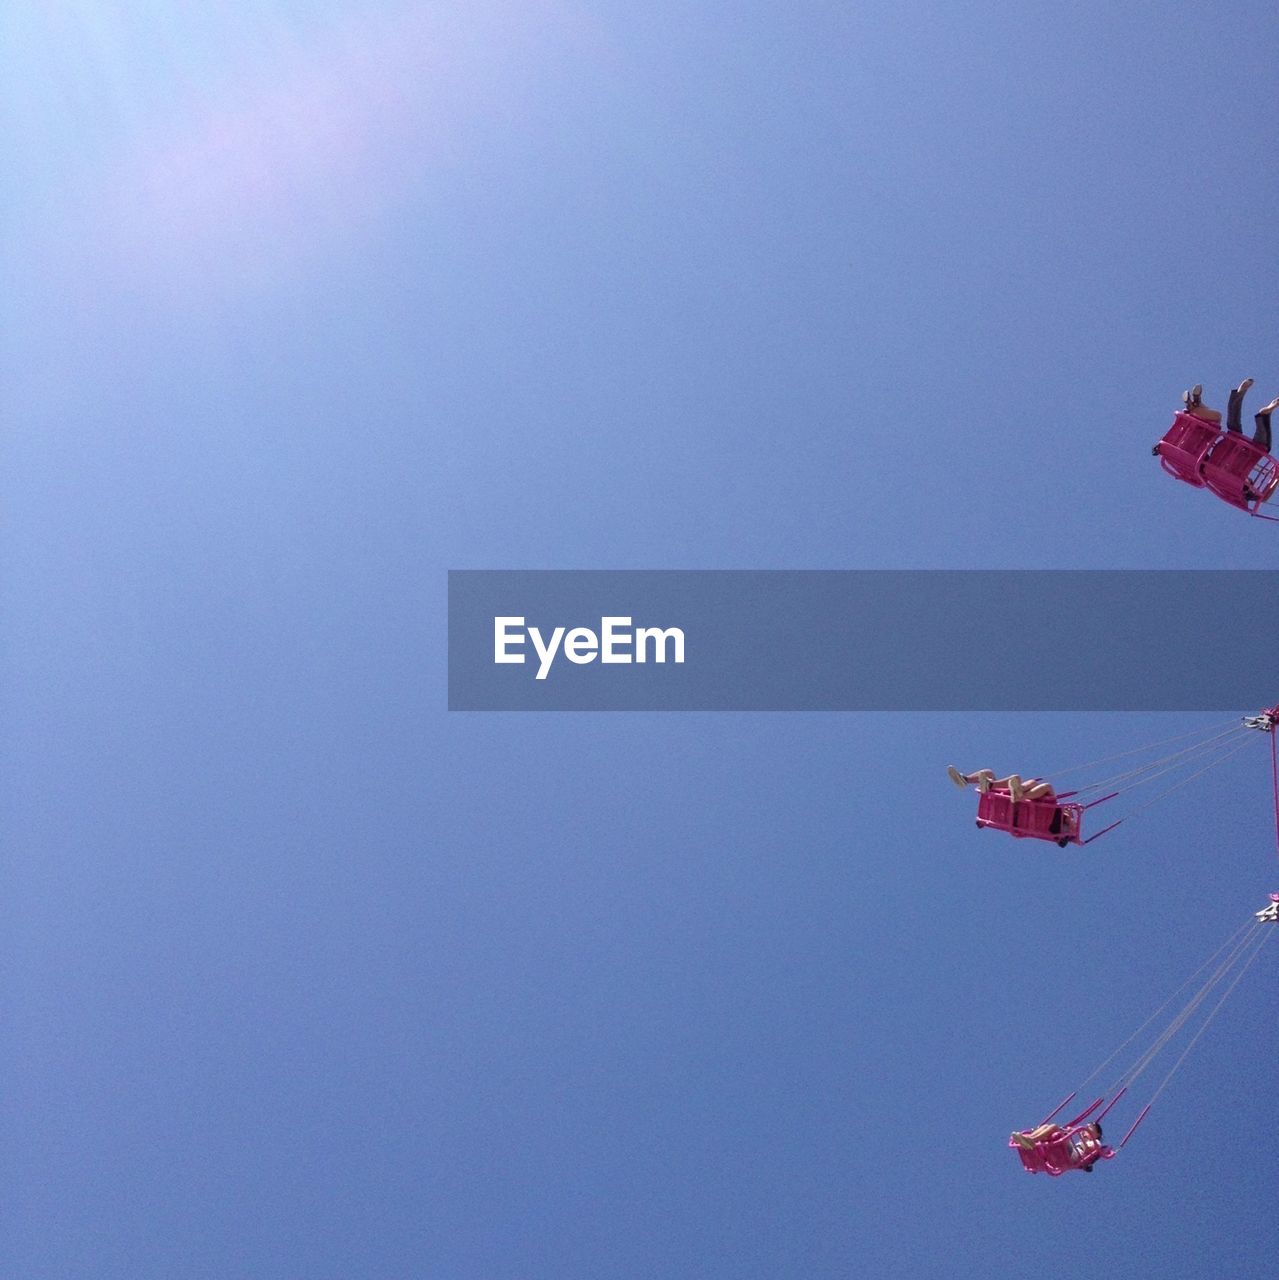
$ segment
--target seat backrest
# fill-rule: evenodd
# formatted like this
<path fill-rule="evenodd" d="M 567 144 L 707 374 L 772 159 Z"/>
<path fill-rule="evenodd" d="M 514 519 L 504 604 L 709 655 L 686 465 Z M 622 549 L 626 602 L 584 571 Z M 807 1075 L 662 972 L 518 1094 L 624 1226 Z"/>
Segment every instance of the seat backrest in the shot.
<path fill-rule="evenodd" d="M 1074 838 L 1079 833 L 1082 806 L 1050 799 L 1012 801 L 1008 791 L 990 790 L 979 796 L 977 815 L 978 823 L 1015 833 L 1054 840 Z"/>
<path fill-rule="evenodd" d="M 1234 476 L 1243 480 L 1263 452 L 1249 440 L 1237 433 L 1225 433 L 1211 449 L 1205 461 L 1208 467 L 1220 476 Z"/>
<path fill-rule="evenodd" d="M 1236 433 L 1226 433 L 1210 450 L 1201 468 L 1204 481 L 1211 491 L 1228 503 L 1250 511 L 1274 492 L 1279 475 L 1274 458 L 1251 441 Z"/>
<path fill-rule="evenodd" d="M 1075 814 L 1076 806 L 1060 804 L 1056 799 L 1022 800 L 1015 805 L 1014 825 L 1019 829 L 1041 835 L 1054 837 L 1073 834 L 1078 826 Z"/>
<path fill-rule="evenodd" d="M 1163 468 L 1177 478 L 1200 488 L 1204 483 L 1199 468 L 1221 434 L 1220 427 L 1188 414 L 1179 412 L 1157 447 Z"/>
<path fill-rule="evenodd" d="M 979 796 L 977 819 L 1005 829 L 1011 829 L 1013 814 L 1013 803 L 1009 794 L 1005 791 L 989 790 Z"/>
<path fill-rule="evenodd" d="M 1016 1143 L 1010 1141 L 1009 1145 L 1016 1151 L 1024 1168 L 1031 1173 L 1048 1172 L 1045 1162 L 1038 1149 L 1027 1150 Z"/>
<path fill-rule="evenodd" d="M 1256 461 L 1247 479 L 1248 487 L 1256 496 L 1257 505 L 1269 499 L 1279 484 L 1279 464 L 1273 456 L 1266 454 Z"/>

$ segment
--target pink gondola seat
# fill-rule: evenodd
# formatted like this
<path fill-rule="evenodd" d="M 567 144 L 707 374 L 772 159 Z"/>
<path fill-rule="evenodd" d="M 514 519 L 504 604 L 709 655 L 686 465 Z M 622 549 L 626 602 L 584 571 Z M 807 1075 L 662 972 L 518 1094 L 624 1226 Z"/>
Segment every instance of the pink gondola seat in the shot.
<path fill-rule="evenodd" d="M 1279 481 L 1279 468 L 1274 457 L 1239 433 L 1225 432 L 1211 448 L 1200 466 L 1204 484 L 1220 498 L 1236 508 L 1252 513 L 1273 494 Z"/>
<path fill-rule="evenodd" d="M 1064 801 L 1068 793 L 1055 799 L 1023 800 L 1014 802 L 1007 790 L 991 789 L 979 795 L 976 821 L 977 827 L 1001 830 L 1016 837 L 1053 841 L 1063 848 L 1070 843 L 1080 843 L 1083 805 Z"/>
<path fill-rule="evenodd" d="M 1221 427 L 1186 413 L 1178 412 L 1174 417 L 1173 423 L 1153 451 L 1160 459 L 1163 469 L 1171 475 L 1195 487 L 1204 487 L 1205 483 L 1201 468 L 1208 454 L 1223 433 Z"/>
<path fill-rule="evenodd" d="M 1027 1150 L 1010 1137 L 1008 1145 L 1017 1152 L 1024 1168 L 1031 1173 L 1044 1173 L 1054 1177 L 1070 1171 L 1085 1170 L 1101 1159 L 1112 1159 L 1117 1152 L 1096 1138 L 1086 1126 L 1070 1126 L 1056 1129 L 1045 1139 L 1036 1143 L 1033 1149 Z"/>

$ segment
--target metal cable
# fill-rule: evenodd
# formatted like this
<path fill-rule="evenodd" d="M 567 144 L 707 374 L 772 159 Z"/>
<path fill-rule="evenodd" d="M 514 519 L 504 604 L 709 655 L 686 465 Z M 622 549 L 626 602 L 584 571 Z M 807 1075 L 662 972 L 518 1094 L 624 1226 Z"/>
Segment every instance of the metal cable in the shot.
<path fill-rule="evenodd" d="M 1248 731 L 1238 725 L 1204 741 L 1192 744 L 1188 747 L 1121 773 L 1086 784 L 1077 789 L 1077 794 L 1083 794 L 1097 790 L 1117 788 L 1119 784 L 1148 773 L 1152 776 L 1129 784 L 1121 789 L 1131 789 L 1189 762 L 1194 757 L 1210 753 L 1213 747 L 1221 744 L 1227 738 L 1236 737 Z"/>
<path fill-rule="evenodd" d="M 1125 815 L 1120 821 L 1126 821 L 1140 814 L 1156 803 L 1205 773 L 1218 766 L 1247 747 L 1246 742 L 1215 759 L 1207 765 L 1161 792 Z M 1154 779 L 1150 778 L 1142 781 L 1147 782 Z"/>
<path fill-rule="evenodd" d="M 1240 970 L 1190 1041 L 1146 1105 L 1148 1109 L 1157 1099 L 1179 1069 L 1198 1040 L 1207 1029 L 1265 945 L 1268 935 L 1264 935 Z"/>
<path fill-rule="evenodd" d="M 1117 1083 L 1126 1087 L 1132 1085 L 1144 1072 L 1158 1055 L 1176 1035 L 1236 964 L 1243 953 L 1256 939 L 1257 931 L 1266 926 L 1254 920 L 1247 934 L 1201 988 L 1153 1043 L 1121 1077 Z"/>
<path fill-rule="evenodd" d="M 1080 1083 L 1076 1092 L 1081 1092 L 1110 1065 L 1113 1060 L 1117 1057 L 1152 1024 L 1196 978 L 1217 961 L 1223 952 L 1234 945 L 1242 934 L 1256 924 L 1256 920 L 1248 919 L 1212 955 L 1184 980 L 1142 1024 Z M 1124 1079 L 1122 1075 L 1114 1088 Z M 1113 1093 L 1113 1088 L 1108 1093 Z"/>
<path fill-rule="evenodd" d="M 1089 769 L 1151 750 L 1193 737 L 1202 736 L 1210 736 L 1229 726 L 1238 727 L 1238 720 L 1232 720 L 1205 728 L 1201 728 L 1166 739 L 1127 750 L 1082 764 L 1071 766 L 1048 775 L 1055 778 Z"/>

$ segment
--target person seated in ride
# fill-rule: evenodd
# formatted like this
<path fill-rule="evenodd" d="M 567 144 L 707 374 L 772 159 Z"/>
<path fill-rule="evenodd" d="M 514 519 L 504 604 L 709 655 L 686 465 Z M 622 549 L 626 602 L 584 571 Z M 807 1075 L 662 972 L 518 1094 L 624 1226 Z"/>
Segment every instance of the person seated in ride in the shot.
<path fill-rule="evenodd" d="M 1221 425 L 1223 415 L 1202 403 L 1202 384 L 1197 384 L 1183 394 L 1182 398 L 1186 413 L 1210 424 Z M 1254 384 L 1253 378 L 1246 378 L 1229 394 L 1226 421 L 1226 431 L 1242 435 L 1241 415 L 1244 396 Z M 1271 452 L 1271 415 L 1279 406 L 1278 396 L 1254 415 L 1254 430 L 1252 441 L 1267 453 Z"/>
<path fill-rule="evenodd" d="M 1045 1158 L 1053 1164 L 1091 1172 L 1096 1160 L 1114 1155 L 1113 1149 L 1103 1144 L 1101 1124 L 1094 1122 L 1071 1132 L 1051 1122 L 1040 1125 L 1031 1131 L 1016 1131 L 1010 1135 L 1010 1143 L 1027 1152 L 1036 1152 L 1040 1147 Z"/>
<path fill-rule="evenodd" d="M 961 789 L 974 784 L 982 795 L 991 790 L 1007 791 L 1013 801 L 1046 799 L 1054 800 L 1056 796 L 1053 786 L 1042 778 L 1023 779 L 1019 774 L 1012 774 L 998 779 L 991 769 L 982 769 L 970 774 L 962 773 L 952 764 L 946 768 L 948 775 L 954 784 Z"/>

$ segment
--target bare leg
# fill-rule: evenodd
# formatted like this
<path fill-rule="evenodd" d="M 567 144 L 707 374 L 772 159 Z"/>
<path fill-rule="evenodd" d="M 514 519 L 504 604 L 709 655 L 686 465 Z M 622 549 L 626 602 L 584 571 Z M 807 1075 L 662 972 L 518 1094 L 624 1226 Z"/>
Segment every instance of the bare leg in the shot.
<path fill-rule="evenodd" d="M 1185 407 L 1185 412 L 1209 423 L 1220 424 L 1221 420 L 1221 414 L 1203 404 L 1201 399 L 1202 387 L 1199 383 L 1182 395 L 1183 403 Z"/>
<path fill-rule="evenodd" d="M 996 778 L 991 770 L 983 769 L 971 774 L 963 774 L 950 765 L 947 772 L 957 786 L 975 785 L 984 793 L 990 789 L 1007 790 L 1014 801 L 1025 799 L 1035 800 L 1055 795 L 1052 785 L 1040 779 L 1023 780 L 1019 774 L 1012 774 L 1002 778 Z"/>
<path fill-rule="evenodd" d="M 1010 1135 L 1012 1140 L 1025 1150 L 1033 1150 L 1037 1143 L 1047 1137 L 1058 1127 L 1052 1123 L 1044 1123 L 1029 1131 L 1017 1131 Z"/>
<path fill-rule="evenodd" d="M 970 774 L 961 773 L 953 764 L 947 768 L 948 775 L 957 787 L 963 787 L 974 785 L 984 794 L 993 785 L 997 785 L 994 781 L 994 772 L 986 768 Z"/>

